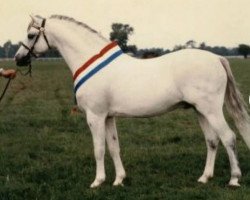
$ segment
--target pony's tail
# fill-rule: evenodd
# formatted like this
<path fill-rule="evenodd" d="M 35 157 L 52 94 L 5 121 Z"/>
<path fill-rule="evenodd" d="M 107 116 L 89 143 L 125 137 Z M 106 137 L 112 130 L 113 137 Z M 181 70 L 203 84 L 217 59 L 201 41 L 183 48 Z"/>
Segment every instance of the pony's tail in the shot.
<path fill-rule="evenodd" d="M 227 110 L 234 120 L 235 124 L 239 130 L 240 133 L 248 147 L 250 150 L 250 118 L 247 111 L 247 107 L 241 93 L 240 92 L 237 86 L 229 64 L 228 60 L 222 57 L 221 56 L 220 60 L 222 64 L 226 71 L 227 77 L 227 84 L 225 98 L 225 102 Z"/>

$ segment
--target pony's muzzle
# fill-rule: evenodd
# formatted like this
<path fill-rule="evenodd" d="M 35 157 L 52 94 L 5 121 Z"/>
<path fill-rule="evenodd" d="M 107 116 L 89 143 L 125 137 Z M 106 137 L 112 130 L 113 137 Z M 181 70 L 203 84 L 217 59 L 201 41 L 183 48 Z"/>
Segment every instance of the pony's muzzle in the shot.
<path fill-rule="evenodd" d="M 16 65 L 19 66 L 28 66 L 31 62 L 31 55 L 29 52 L 26 56 L 22 56 L 19 54 L 18 53 L 15 57 Z"/>

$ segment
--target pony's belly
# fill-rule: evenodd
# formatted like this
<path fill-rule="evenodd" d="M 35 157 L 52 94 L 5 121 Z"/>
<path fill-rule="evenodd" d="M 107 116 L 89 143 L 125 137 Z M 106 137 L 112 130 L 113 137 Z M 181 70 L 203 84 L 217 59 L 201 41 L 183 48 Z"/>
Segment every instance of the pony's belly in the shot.
<path fill-rule="evenodd" d="M 150 112 L 142 111 L 144 112 L 130 111 L 121 110 L 119 111 L 111 111 L 108 115 L 108 116 L 121 117 L 130 117 L 141 118 L 152 117 L 160 115 L 165 113 L 169 111 L 166 109 L 164 110 L 159 110 L 158 112 L 156 111 Z"/>
<path fill-rule="evenodd" d="M 131 85 L 130 87 L 126 87 L 122 85 L 119 85 L 118 89 L 112 91 L 110 94 L 109 115 L 120 116 L 145 117 L 158 115 L 167 112 L 172 106 L 181 101 L 181 94 L 175 88 L 172 84 L 168 83 L 165 81 L 156 81 L 153 83 L 144 81 L 144 84 L 138 81 L 137 84 L 130 83 Z"/>
<path fill-rule="evenodd" d="M 110 110 L 109 111 L 109 116 L 128 117 L 147 117 L 156 116 L 167 112 L 172 110 L 173 107 L 178 103 L 177 100 L 173 101 L 168 101 L 170 100 L 165 99 L 165 101 L 151 102 L 153 101 L 146 102 L 146 100 L 143 101 L 145 102 L 135 102 L 132 104 L 125 100 L 124 103 L 116 106 L 117 105 L 112 106 Z"/>

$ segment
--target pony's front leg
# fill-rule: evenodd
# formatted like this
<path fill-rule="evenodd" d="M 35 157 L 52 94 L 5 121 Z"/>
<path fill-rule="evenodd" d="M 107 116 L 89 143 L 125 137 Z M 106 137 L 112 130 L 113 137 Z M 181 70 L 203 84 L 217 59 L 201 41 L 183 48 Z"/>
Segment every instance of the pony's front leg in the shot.
<path fill-rule="evenodd" d="M 126 175 L 121 159 L 120 154 L 120 150 L 118 136 L 116 127 L 115 118 L 113 117 L 109 117 L 106 121 L 106 138 L 109 150 L 114 163 L 116 173 L 116 177 L 114 182 L 113 185 L 115 186 L 122 185 L 123 179 L 124 179 Z"/>
<path fill-rule="evenodd" d="M 96 163 L 96 176 L 94 182 L 92 183 L 90 187 L 92 188 L 97 187 L 102 184 L 105 180 L 105 169 L 104 164 L 105 144 L 105 137 L 106 133 L 105 126 L 105 122 L 106 116 L 104 115 L 97 115 L 90 112 L 88 112 L 87 115 L 87 121 L 91 131 L 93 140 L 94 148 L 94 152 Z"/>

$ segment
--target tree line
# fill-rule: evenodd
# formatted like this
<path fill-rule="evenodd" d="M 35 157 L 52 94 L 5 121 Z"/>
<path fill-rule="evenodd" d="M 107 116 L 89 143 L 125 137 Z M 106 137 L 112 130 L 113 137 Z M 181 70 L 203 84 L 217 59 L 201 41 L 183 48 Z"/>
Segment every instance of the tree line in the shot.
<path fill-rule="evenodd" d="M 2 45 L 4 46 L 0 46 L 0 58 L 14 58 L 15 54 L 21 45 L 20 41 L 18 44 L 11 44 L 13 43 L 9 40 Z M 51 50 L 40 56 L 43 57 L 61 57 L 60 53 L 55 49 L 51 49 Z"/>
<path fill-rule="evenodd" d="M 131 53 L 133 56 L 143 58 L 148 58 L 160 56 L 168 53 L 183 49 L 189 48 L 193 48 L 205 50 L 212 52 L 219 55 L 226 56 L 236 56 L 241 55 L 245 57 L 243 58 L 247 58 L 248 54 L 250 54 L 250 46 L 246 44 L 241 44 L 237 47 L 232 48 L 228 48 L 223 46 L 215 46 L 213 47 L 208 45 L 204 42 L 201 42 L 201 43 L 197 45 L 196 41 L 192 40 L 187 41 L 185 44 L 181 45 L 175 45 L 173 49 L 172 50 L 168 49 L 158 48 L 138 49 L 135 45 L 128 45 L 128 40 L 129 36 L 133 34 L 134 30 L 132 27 L 127 24 L 115 23 L 113 24 L 112 25 L 112 31 L 110 34 L 110 39 L 113 40 L 117 40 L 119 45 L 123 50 L 124 52 Z"/>
<path fill-rule="evenodd" d="M 116 40 L 123 51 L 130 54 L 135 57 L 142 58 L 150 58 L 160 56 L 165 54 L 183 49 L 190 48 L 200 49 L 209 51 L 219 55 L 226 56 L 235 56 L 242 55 L 245 59 L 250 53 L 250 45 L 245 44 L 241 44 L 237 47 L 233 48 L 229 48 L 222 46 L 210 46 L 203 42 L 197 44 L 197 42 L 193 40 L 188 40 L 185 44 L 175 45 L 173 49 L 153 48 L 142 49 L 138 49 L 136 45 L 128 45 L 129 38 L 134 32 L 134 28 L 127 24 L 117 23 L 113 23 L 111 27 L 112 31 L 110 33 L 110 40 Z M 20 45 L 20 41 L 18 44 L 14 44 L 9 40 L 2 45 L 4 46 L 0 46 L 0 58 L 13 58 Z M 61 57 L 60 53 L 55 49 L 51 49 L 51 50 L 42 55 L 42 57 Z"/>

